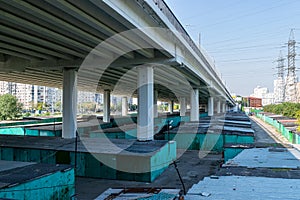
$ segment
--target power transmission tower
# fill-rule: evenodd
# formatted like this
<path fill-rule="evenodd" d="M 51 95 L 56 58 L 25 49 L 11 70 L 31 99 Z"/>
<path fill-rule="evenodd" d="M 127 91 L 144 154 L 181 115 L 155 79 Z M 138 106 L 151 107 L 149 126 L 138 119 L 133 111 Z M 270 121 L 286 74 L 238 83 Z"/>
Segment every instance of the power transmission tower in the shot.
<path fill-rule="evenodd" d="M 288 69 L 286 81 L 285 94 L 285 101 L 292 102 L 296 102 L 297 100 L 297 93 L 296 89 L 297 79 L 295 71 L 296 71 L 295 61 L 296 53 L 295 49 L 296 45 L 296 42 L 294 38 L 294 29 L 291 29 L 290 35 L 288 43 Z"/>
<path fill-rule="evenodd" d="M 285 99 L 285 95 L 284 74 L 284 60 L 285 60 L 282 55 L 282 54 L 281 50 L 278 59 L 276 60 L 278 64 L 276 68 L 277 68 L 277 78 L 278 79 L 274 80 L 274 89 L 275 99 L 275 103 L 282 103 Z"/>

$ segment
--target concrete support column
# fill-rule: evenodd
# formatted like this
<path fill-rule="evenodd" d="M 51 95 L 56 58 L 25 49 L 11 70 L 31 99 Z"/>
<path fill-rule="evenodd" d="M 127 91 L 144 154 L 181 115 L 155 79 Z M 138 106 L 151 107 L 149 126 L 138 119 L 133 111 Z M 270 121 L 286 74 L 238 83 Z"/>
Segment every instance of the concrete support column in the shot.
<path fill-rule="evenodd" d="M 186 104 L 186 98 L 185 97 L 181 97 L 180 100 L 180 116 L 185 116 L 187 107 Z"/>
<path fill-rule="evenodd" d="M 191 103 L 190 107 L 191 105 L 190 112 L 190 121 L 199 121 L 199 90 L 197 89 L 193 89 L 192 91 L 191 89 L 191 93 L 190 100 L 191 98 L 190 105 Z"/>
<path fill-rule="evenodd" d="M 226 104 L 224 102 L 222 105 L 222 112 L 225 113 L 226 113 Z"/>
<path fill-rule="evenodd" d="M 104 90 L 103 99 L 103 122 L 110 122 L 110 90 Z"/>
<path fill-rule="evenodd" d="M 158 107 L 157 103 L 158 95 L 158 91 L 156 90 L 154 90 L 154 105 L 153 110 L 154 114 L 153 112 L 154 118 L 157 118 L 158 116 Z"/>
<path fill-rule="evenodd" d="M 217 102 L 217 112 L 218 114 L 221 113 L 221 101 L 219 99 Z"/>
<path fill-rule="evenodd" d="M 154 101 L 153 103 L 154 98 L 153 83 L 153 67 L 151 66 L 142 66 L 137 68 L 138 72 L 138 81 L 137 85 L 138 89 L 138 108 L 137 139 L 140 141 L 146 141 L 153 140 L 154 130 L 153 110 Z"/>
<path fill-rule="evenodd" d="M 75 69 L 71 69 L 65 68 L 63 71 L 63 117 L 62 122 L 63 120 L 62 129 L 62 137 L 65 138 L 75 138 L 76 136 L 77 124 L 76 116 L 77 118 L 77 73 Z"/>
<path fill-rule="evenodd" d="M 205 112 L 208 112 L 208 105 L 206 104 L 205 103 L 204 108 Z"/>
<path fill-rule="evenodd" d="M 174 111 L 174 100 L 171 100 L 168 104 L 168 111 L 169 113 L 173 113 Z"/>
<path fill-rule="evenodd" d="M 127 116 L 128 114 L 128 101 L 127 97 L 122 97 L 122 116 Z"/>
<path fill-rule="evenodd" d="M 213 97 L 209 97 L 208 100 L 208 116 L 213 116 L 214 114 L 214 98 Z"/>

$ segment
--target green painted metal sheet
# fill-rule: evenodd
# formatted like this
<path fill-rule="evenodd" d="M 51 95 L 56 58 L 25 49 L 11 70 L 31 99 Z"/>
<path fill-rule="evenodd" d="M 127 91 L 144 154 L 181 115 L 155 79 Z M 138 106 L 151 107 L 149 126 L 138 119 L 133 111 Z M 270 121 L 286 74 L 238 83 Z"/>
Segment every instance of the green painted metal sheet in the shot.
<path fill-rule="evenodd" d="M 137 137 L 137 129 L 131 129 L 133 130 L 129 130 L 125 132 L 125 139 L 136 139 Z"/>
<path fill-rule="evenodd" d="M 0 134 L 5 135 L 24 135 L 24 128 L 22 127 L 10 127 L 8 128 L 0 128 Z"/>
<path fill-rule="evenodd" d="M 208 113 L 206 112 L 202 113 L 199 114 L 200 118 L 204 117 L 208 117 Z"/>
<path fill-rule="evenodd" d="M 1 147 L 1 160 L 13 161 L 14 159 L 14 149 L 12 148 L 5 147 Z"/>
<path fill-rule="evenodd" d="M 2 123 L 1 122 L 0 127 L 11 126 L 22 126 L 30 124 L 36 124 L 47 123 L 62 122 L 62 117 L 59 117 L 55 118 L 43 119 L 39 120 L 39 119 L 26 121 L 12 122 Z"/>
<path fill-rule="evenodd" d="M 39 130 L 29 129 L 25 128 L 25 135 L 32 136 L 39 136 L 40 135 L 40 131 Z"/>
<path fill-rule="evenodd" d="M 221 134 L 212 133 L 208 133 L 206 134 L 202 134 L 200 135 L 204 136 L 200 145 L 200 150 L 206 151 L 221 152 L 223 151 L 223 146 L 224 142 L 223 135 Z"/>
<path fill-rule="evenodd" d="M 75 173 L 76 176 L 80 176 L 84 177 L 85 175 L 86 163 L 85 165 L 86 159 L 86 153 L 83 153 L 79 152 L 76 154 L 77 158 L 76 157 L 77 162 L 76 167 L 75 164 L 75 154 L 74 152 L 70 152 L 71 165 L 73 166 L 75 166 Z"/>
<path fill-rule="evenodd" d="M 224 161 L 226 162 L 231 159 L 238 155 L 239 153 L 243 151 L 243 149 L 241 148 L 224 148 Z"/>
<path fill-rule="evenodd" d="M 88 177 L 99 178 L 116 179 L 116 168 L 112 168 L 108 166 L 107 166 L 101 162 L 103 160 L 109 162 L 111 163 L 109 164 L 115 165 L 114 162 L 116 162 L 114 157 L 113 155 L 87 154 L 85 156 L 85 176 Z"/>
<path fill-rule="evenodd" d="M 41 199 L 45 200 L 62 199 L 70 199 L 75 193 L 75 184 L 74 169 L 71 169 L 67 171 L 59 171 L 53 174 L 49 174 L 45 176 L 13 186 L 8 188 L 4 188 L 0 189 L 0 198 L 15 199 Z"/>
<path fill-rule="evenodd" d="M 41 151 L 40 153 L 41 157 L 40 162 L 43 163 L 56 164 L 56 152 L 52 150 L 39 150 Z"/>
<path fill-rule="evenodd" d="M 222 135 L 220 134 L 211 133 L 203 134 L 198 134 L 190 133 L 192 134 L 187 133 L 181 134 L 176 134 L 176 135 L 171 133 L 169 136 L 170 140 L 172 140 L 176 141 L 177 147 L 177 148 L 181 149 L 196 150 L 210 151 L 217 152 L 222 152 L 223 150 L 223 146 L 224 140 Z M 168 134 L 165 134 L 165 140 L 168 140 Z"/>

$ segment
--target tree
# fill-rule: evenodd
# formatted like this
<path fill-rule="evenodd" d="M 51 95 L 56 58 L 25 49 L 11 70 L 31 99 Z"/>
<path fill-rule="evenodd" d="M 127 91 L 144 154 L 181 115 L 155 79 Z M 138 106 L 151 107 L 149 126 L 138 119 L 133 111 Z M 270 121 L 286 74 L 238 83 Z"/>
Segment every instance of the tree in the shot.
<path fill-rule="evenodd" d="M 296 113 L 297 123 L 298 124 L 297 131 L 300 131 L 300 111 L 299 109 Z"/>
<path fill-rule="evenodd" d="M 80 113 L 84 113 L 88 112 L 86 113 L 94 112 L 96 108 L 96 103 L 94 102 L 82 102 L 84 103 L 79 103 L 78 105 L 78 109 Z"/>
<path fill-rule="evenodd" d="M 62 106 L 62 102 L 61 101 L 57 101 L 54 106 L 54 107 L 56 111 L 60 111 L 61 113 Z"/>
<path fill-rule="evenodd" d="M 21 116 L 22 108 L 22 104 L 18 102 L 17 98 L 14 96 L 10 94 L 5 94 L 0 96 L 0 119 L 2 120 L 11 119 L 15 119 Z"/>
<path fill-rule="evenodd" d="M 275 105 L 273 104 L 265 106 L 263 108 L 265 112 L 270 112 L 276 114 L 280 114 L 288 117 L 293 118 L 297 117 L 297 111 L 299 111 L 300 109 L 300 103 L 283 102 L 285 103 Z"/>

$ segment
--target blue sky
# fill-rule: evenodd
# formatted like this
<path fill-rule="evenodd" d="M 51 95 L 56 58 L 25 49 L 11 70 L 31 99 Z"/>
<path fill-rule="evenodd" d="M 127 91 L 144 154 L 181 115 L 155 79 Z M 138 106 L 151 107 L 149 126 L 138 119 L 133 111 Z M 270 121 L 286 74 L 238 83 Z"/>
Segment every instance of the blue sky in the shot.
<path fill-rule="evenodd" d="M 283 56 L 287 56 L 287 44 L 289 37 L 291 28 L 295 28 L 294 33 L 295 40 L 300 43 L 300 0 L 198 0 L 165 0 L 168 5 L 196 43 L 198 44 L 200 34 L 200 41 L 201 45 L 215 61 L 217 67 L 231 92 L 245 96 L 249 96 L 257 85 L 268 87 L 271 92 L 273 91 L 273 81 L 276 77 L 276 69 L 277 64 L 275 61 L 278 57 L 281 49 Z M 296 67 L 300 67 L 299 55 L 296 56 Z M 300 55 L 300 48 L 296 48 L 296 53 Z M 286 66 L 288 61 L 285 61 Z"/>

